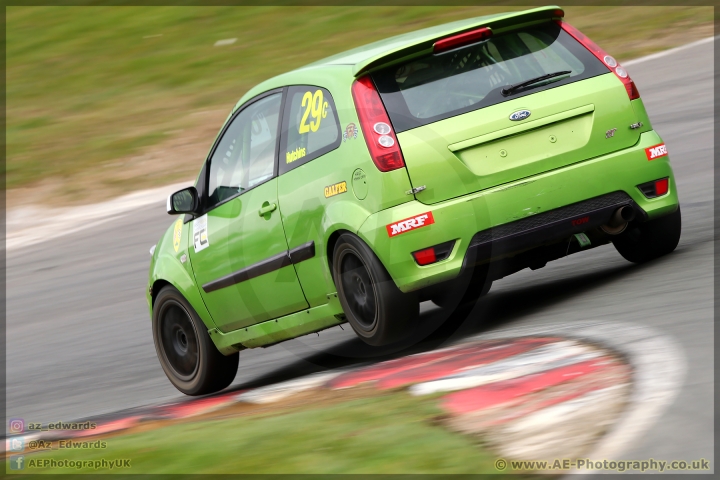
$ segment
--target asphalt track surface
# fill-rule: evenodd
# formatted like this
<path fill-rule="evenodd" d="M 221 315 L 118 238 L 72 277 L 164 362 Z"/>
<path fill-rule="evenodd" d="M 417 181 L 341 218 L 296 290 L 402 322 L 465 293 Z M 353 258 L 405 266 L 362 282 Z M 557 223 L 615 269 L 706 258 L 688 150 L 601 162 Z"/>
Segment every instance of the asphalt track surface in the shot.
<path fill-rule="evenodd" d="M 683 214 L 683 235 L 675 253 L 650 264 L 639 266 L 628 263 L 609 245 L 558 260 L 537 271 L 526 270 L 496 282 L 488 296 L 482 299 L 453 338 L 512 327 L 592 321 L 644 326 L 675 339 L 686 357 L 687 373 L 674 402 L 623 458 L 680 460 L 713 459 L 713 42 L 630 65 L 629 70 L 638 87 L 654 126 L 667 143 L 677 179 Z M 7 256 L 7 413 L 10 418 L 22 417 L 28 422 L 68 421 L 149 404 L 183 400 L 162 372 L 156 357 L 144 295 L 150 248 L 172 220 L 164 213 L 164 202 L 159 201 L 93 227 L 35 245 L 13 249 Z M 407 352 L 381 351 L 364 346 L 346 325 L 267 348 L 242 351 L 234 389 L 272 383 L 327 369 L 390 358 Z M 443 314 L 428 302 L 422 305 L 424 322 Z M 411 352 L 436 348 L 441 343 L 436 339 L 409 348 Z"/>

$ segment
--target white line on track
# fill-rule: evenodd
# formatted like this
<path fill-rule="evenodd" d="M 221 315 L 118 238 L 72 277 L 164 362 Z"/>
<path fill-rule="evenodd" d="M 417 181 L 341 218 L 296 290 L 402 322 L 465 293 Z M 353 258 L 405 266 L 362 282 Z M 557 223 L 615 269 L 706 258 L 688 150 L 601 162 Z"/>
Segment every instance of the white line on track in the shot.
<path fill-rule="evenodd" d="M 6 250 L 10 250 L 39 243 L 97 226 L 128 214 L 140 207 L 163 201 L 169 194 L 182 188 L 193 184 L 193 180 L 180 183 L 147 190 L 138 191 L 116 198 L 99 203 L 75 207 L 64 208 L 27 206 L 21 207 L 7 213 L 6 222 Z"/>
<path fill-rule="evenodd" d="M 698 46 L 713 42 L 716 37 L 710 37 L 684 45 L 659 52 L 635 59 L 627 61 L 621 63 L 624 67 L 660 58 L 688 49 Z"/>

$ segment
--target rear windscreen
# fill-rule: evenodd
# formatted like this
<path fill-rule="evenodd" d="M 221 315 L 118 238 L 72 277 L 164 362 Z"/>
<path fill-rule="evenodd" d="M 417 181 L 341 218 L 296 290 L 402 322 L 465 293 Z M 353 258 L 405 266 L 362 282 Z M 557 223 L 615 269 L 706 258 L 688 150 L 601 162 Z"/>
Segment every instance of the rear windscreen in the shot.
<path fill-rule="evenodd" d="M 482 42 L 447 52 L 423 57 L 376 72 L 372 76 L 397 133 L 484 107 L 606 73 L 611 71 L 589 51 L 553 22 L 494 36 Z M 543 75 L 570 70 L 571 73 L 536 83 L 507 96 L 501 93 L 502 89 Z"/>

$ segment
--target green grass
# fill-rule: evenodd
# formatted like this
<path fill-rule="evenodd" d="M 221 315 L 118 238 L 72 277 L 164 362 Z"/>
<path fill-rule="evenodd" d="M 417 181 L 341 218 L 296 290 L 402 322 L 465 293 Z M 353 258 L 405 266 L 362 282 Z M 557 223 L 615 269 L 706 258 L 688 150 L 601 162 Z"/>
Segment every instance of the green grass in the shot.
<path fill-rule="evenodd" d="M 436 399 L 412 397 L 405 392 L 395 392 L 320 406 L 308 406 L 279 412 L 275 409 L 263 413 L 202 422 L 178 424 L 142 433 L 106 438 L 107 449 L 58 451 L 50 453 L 26 455 L 25 462 L 35 459 L 50 459 L 87 460 L 124 458 L 131 459 L 131 469 L 114 471 L 120 473 L 365 473 L 498 473 L 494 466 L 496 457 L 469 437 L 453 433 L 430 421 L 440 414 Z M 68 469 L 25 469 L 23 473 L 68 473 Z M 90 469 L 77 471 L 81 473 L 102 472 Z"/>
<path fill-rule="evenodd" d="M 399 33 L 473 16 L 523 8 L 519 7 L 340 7 L 7 7 L 7 188 L 35 186 L 49 180 L 75 186 L 82 193 L 75 199 L 90 200 L 102 196 L 193 177 L 224 116 L 243 93 L 262 80 L 332 54 Z M 621 60 L 685 43 L 712 34 L 713 7 L 567 7 L 567 18 Z M 198 149 L 191 155 L 173 150 L 168 142 L 201 131 Z M 167 166 L 146 171 L 136 157 L 152 148 L 169 159 Z M 210 124 L 194 113 L 218 109 L 222 112 Z M 233 45 L 214 47 L 216 40 L 238 38 Z M 66 190 L 57 187 L 52 200 L 62 202 Z"/>

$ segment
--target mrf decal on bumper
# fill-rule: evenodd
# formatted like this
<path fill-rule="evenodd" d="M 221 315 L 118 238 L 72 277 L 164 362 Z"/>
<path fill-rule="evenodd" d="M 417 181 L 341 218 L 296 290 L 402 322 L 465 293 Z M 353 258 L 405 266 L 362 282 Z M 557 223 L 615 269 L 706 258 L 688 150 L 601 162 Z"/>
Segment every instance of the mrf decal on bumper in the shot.
<path fill-rule="evenodd" d="M 646 148 L 645 150 L 648 161 L 668 155 L 667 148 L 665 144 L 661 144 Z"/>
<path fill-rule="evenodd" d="M 386 225 L 386 227 L 389 237 L 393 237 L 400 234 L 435 223 L 432 212 L 427 212 L 390 224 Z"/>

